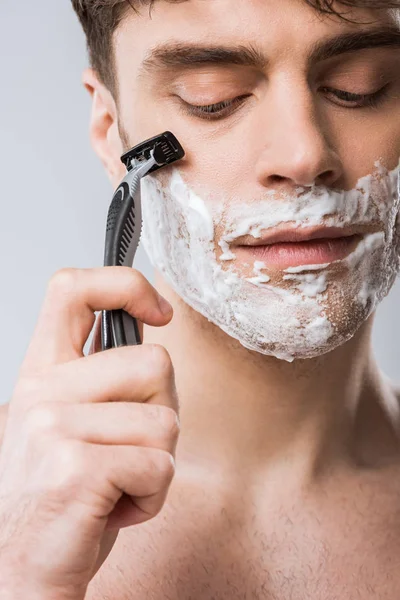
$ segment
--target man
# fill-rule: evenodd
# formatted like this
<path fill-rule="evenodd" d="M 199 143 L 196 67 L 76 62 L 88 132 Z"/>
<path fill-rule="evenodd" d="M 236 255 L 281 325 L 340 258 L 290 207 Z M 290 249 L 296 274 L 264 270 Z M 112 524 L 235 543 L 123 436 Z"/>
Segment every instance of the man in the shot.
<path fill-rule="evenodd" d="M 143 180 L 144 242 L 156 268 L 156 288 L 173 305 L 174 315 L 156 316 L 153 291 L 140 279 L 128 290 L 136 296 L 130 305 L 121 273 L 108 281 L 119 301 L 144 323 L 144 344 L 134 356 L 144 356 L 147 343 L 165 347 L 171 357 L 180 405 L 180 436 L 176 451 L 176 469 L 165 504 L 148 510 L 153 519 L 114 520 L 119 527 L 92 562 L 83 564 L 84 547 L 89 554 L 98 540 L 94 535 L 69 554 L 72 585 L 65 584 L 67 526 L 59 525 L 51 538 L 43 519 L 41 537 L 28 537 L 22 525 L 2 545 L 8 549 L 5 590 L 24 590 L 22 582 L 13 589 L 18 556 L 25 578 L 37 569 L 47 577 L 33 577 L 38 597 L 105 599 L 318 599 L 351 598 L 396 600 L 400 584 L 400 496 L 399 393 L 378 369 L 371 350 L 371 332 L 376 306 L 391 287 L 399 268 L 398 169 L 400 150 L 400 32 L 396 2 L 347 2 L 343 19 L 321 4 L 299 0 L 222 0 L 156 1 L 149 12 L 145 2 L 72 0 L 87 34 L 92 66 L 82 78 L 92 96 L 91 141 L 115 188 L 126 173 L 120 155 L 141 141 L 168 129 L 175 134 L 187 153 L 182 162 Z M 89 395 L 100 394 L 101 369 L 94 357 L 78 358 L 84 336 L 76 324 L 69 336 L 78 353 L 64 352 L 65 340 L 50 324 L 56 298 L 63 298 L 63 318 L 73 318 L 64 294 L 54 295 L 54 285 L 20 377 L 26 381 L 16 389 L 6 430 L 2 470 L 9 474 L 0 479 L 10 498 L 17 498 L 16 439 L 24 413 L 55 379 L 46 370 L 55 356 L 72 379 L 83 377 L 84 364 L 94 366 L 85 379 Z M 86 302 L 86 332 L 90 311 L 118 306 L 104 280 L 89 274 L 92 296 Z M 109 352 L 108 373 L 133 371 L 125 400 L 143 386 L 140 368 L 111 361 Z M 105 412 L 86 442 L 109 445 Z M 91 418 L 82 404 L 71 420 L 76 438 Z M 154 401 L 177 409 L 170 387 L 158 386 Z M 133 497 L 141 496 L 118 471 L 117 486 Z M 79 582 L 96 572 L 86 590 L 75 583 L 81 563 L 86 569 Z M 123 413 L 113 413 L 114 434 L 125 427 Z M 173 455 L 177 432 L 170 433 L 164 448 Z M 41 374 L 40 394 L 31 386 L 32 372 Z M 68 404 L 67 391 L 58 386 L 54 398 Z M 40 549 L 26 550 L 25 539 L 41 540 Z M 71 291 L 81 293 L 85 280 L 80 274 Z M 114 470 L 121 468 L 126 455 L 115 453 Z M 98 509 L 97 493 L 84 497 Z M 97 482 L 97 469 L 92 461 L 90 474 Z M 100 401 L 120 400 L 119 392 Z M 148 392 L 134 402 L 147 402 Z M 101 475 L 103 455 L 96 460 Z M 108 513 L 119 498 L 113 496 Z"/>

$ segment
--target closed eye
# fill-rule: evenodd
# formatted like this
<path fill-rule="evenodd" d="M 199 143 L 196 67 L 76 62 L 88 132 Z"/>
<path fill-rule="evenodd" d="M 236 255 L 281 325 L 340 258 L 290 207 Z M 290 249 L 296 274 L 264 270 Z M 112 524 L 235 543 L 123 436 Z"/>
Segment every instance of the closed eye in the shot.
<path fill-rule="evenodd" d="M 182 107 L 186 114 L 198 117 L 207 120 L 218 120 L 229 116 L 239 108 L 250 95 L 246 94 L 235 98 L 231 100 L 222 101 L 218 103 L 207 105 L 193 105 L 182 100 L 183 105 Z M 370 94 L 358 94 L 328 87 L 321 88 L 321 90 L 326 92 L 328 96 L 332 96 L 341 103 L 333 102 L 336 104 L 345 108 L 376 108 L 379 104 L 387 95 L 388 88 L 390 84 L 386 84 L 382 89 Z"/>
<path fill-rule="evenodd" d="M 222 101 L 218 103 L 207 105 L 193 105 L 183 101 L 183 110 L 188 114 L 208 120 L 214 120 L 221 119 L 231 114 L 241 106 L 246 98 L 250 97 L 249 93 L 245 95 L 239 96 L 231 100 Z"/>
<path fill-rule="evenodd" d="M 349 108 L 376 108 L 387 96 L 387 92 L 390 85 L 390 82 L 376 92 L 369 94 L 357 94 L 345 91 L 327 87 L 322 89 L 327 91 L 329 94 L 333 94 L 336 98 L 345 103 L 339 105 Z M 348 103 L 353 104 L 350 107 Z"/>

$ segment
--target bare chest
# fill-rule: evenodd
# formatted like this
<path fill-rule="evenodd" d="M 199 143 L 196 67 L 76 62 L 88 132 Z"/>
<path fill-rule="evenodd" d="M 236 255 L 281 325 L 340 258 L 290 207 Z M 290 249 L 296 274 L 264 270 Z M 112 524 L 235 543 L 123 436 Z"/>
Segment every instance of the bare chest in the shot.
<path fill-rule="evenodd" d="M 108 559 L 90 585 L 87 600 L 229 600 L 341 600 L 345 599 L 380 600 L 398 600 L 400 584 L 400 497 L 384 491 L 360 486 L 357 497 L 347 495 L 351 490 L 344 490 L 331 501 L 301 496 L 281 504 L 264 502 L 262 498 L 249 502 L 244 493 L 226 498 L 209 490 L 197 490 L 196 495 L 172 493 L 160 514 L 146 524 L 122 530 Z"/>

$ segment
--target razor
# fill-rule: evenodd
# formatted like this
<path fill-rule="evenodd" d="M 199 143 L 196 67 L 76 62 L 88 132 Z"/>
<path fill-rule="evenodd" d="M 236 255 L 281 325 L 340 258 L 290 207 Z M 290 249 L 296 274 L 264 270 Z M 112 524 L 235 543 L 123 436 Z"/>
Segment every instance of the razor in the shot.
<path fill-rule="evenodd" d="M 121 160 L 127 168 L 127 173 L 115 192 L 108 213 L 106 230 L 104 266 L 126 266 L 131 267 L 140 241 L 142 225 L 141 202 L 141 179 L 148 174 L 154 172 L 183 158 L 185 153 L 182 147 L 174 135 L 168 131 L 149 139 L 137 145 L 121 156 Z M 102 311 L 101 330 L 102 350 L 129 345 L 138 345 L 142 343 L 136 319 L 122 310 Z"/>

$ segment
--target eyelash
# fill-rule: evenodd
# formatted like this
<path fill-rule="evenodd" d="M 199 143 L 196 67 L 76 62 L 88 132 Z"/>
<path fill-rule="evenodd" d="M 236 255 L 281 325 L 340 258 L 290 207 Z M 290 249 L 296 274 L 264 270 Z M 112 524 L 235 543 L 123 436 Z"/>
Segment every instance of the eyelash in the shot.
<path fill-rule="evenodd" d="M 341 90 L 336 90 L 332 88 L 323 88 L 323 89 L 331 92 L 335 92 L 337 97 L 340 99 L 340 95 L 342 96 L 341 100 L 352 102 L 356 102 L 360 100 L 361 104 L 349 108 L 357 109 L 360 108 L 377 108 L 382 101 L 387 97 L 387 92 L 390 84 L 388 83 L 379 90 L 371 94 L 355 94 Z M 339 105 L 345 107 L 345 105 Z"/>
<path fill-rule="evenodd" d="M 243 95 L 231 100 L 223 101 L 215 104 L 199 106 L 189 104 L 184 102 L 183 108 L 186 113 L 207 120 L 218 120 L 228 116 L 234 112 L 243 102 L 250 95 Z M 389 83 L 373 94 L 355 94 L 341 90 L 337 90 L 332 88 L 321 88 L 334 94 L 340 99 L 349 102 L 361 102 L 361 104 L 354 106 L 338 105 L 347 108 L 353 109 L 368 108 L 377 108 L 382 101 L 387 97 L 387 90 Z"/>
<path fill-rule="evenodd" d="M 188 103 L 184 103 L 184 111 L 192 115 L 208 120 L 216 120 L 228 116 L 233 113 L 235 109 L 239 107 L 248 96 L 249 95 L 243 95 L 230 100 L 224 101 L 214 104 L 202 106 L 196 106 Z"/>

